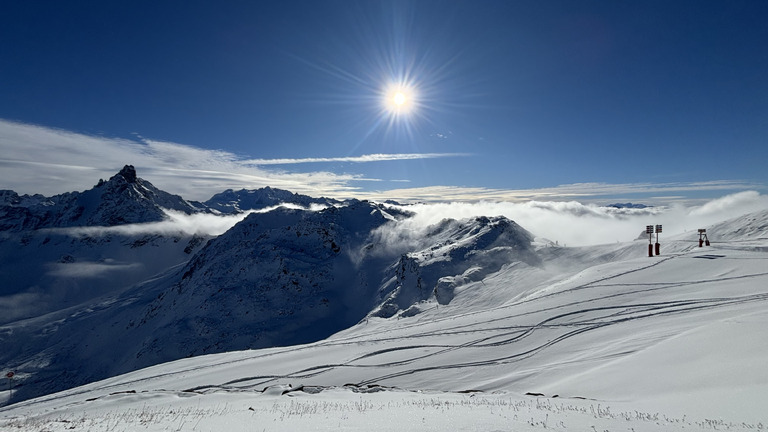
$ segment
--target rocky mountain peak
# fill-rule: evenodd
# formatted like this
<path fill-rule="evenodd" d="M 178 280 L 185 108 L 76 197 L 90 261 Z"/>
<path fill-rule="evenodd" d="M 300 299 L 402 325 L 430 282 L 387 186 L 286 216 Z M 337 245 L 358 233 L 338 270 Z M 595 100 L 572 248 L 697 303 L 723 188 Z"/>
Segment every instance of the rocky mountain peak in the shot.
<path fill-rule="evenodd" d="M 133 184 L 140 183 L 141 179 L 136 175 L 136 168 L 133 167 L 133 165 L 126 165 L 116 174 L 109 178 L 109 181 L 104 181 L 104 179 L 99 179 L 99 182 L 94 186 L 98 188 L 106 185 L 120 185 Z"/>
<path fill-rule="evenodd" d="M 137 174 L 134 166 L 130 165 L 125 165 L 119 172 L 117 175 L 121 176 L 129 183 L 135 183 L 137 180 Z"/>
<path fill-rule="evenodd" d="M 170 194 L 155 187 L 149 182 L 138 177 L 135 167 L 131 165 L 126 165 L 107 181 L 101 180 L 92 189 L 81 192 L 70 192 L 46 198 L 41 195 L 19 197 L 14 191 L 0 192 L 0 231 L 16 231 L 54 227 L 87 226 L 110 226 L 137 223 L 156 222 L 165 219 L 165 210 L 172 210 L 189 214 L 206 211 L 203 206 L 197 207 L 179 196 Z"/>

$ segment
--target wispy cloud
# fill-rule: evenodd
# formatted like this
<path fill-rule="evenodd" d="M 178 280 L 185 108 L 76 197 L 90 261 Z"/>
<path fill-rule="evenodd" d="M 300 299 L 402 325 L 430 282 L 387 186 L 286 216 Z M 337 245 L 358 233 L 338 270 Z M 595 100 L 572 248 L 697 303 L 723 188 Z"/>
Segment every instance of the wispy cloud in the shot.
<path fill-rule="evenodd" d="M 474 187 L 438 186 L 396 189 L 372 192 L 359 192 L 359 196 L 374 200 L 390 199 L 406 202 L 468 202 L 491 201 L 522 202 L 533 200 L 547 200 L 560 201 L 564 200 L 603 201 L 608 198 L 620 201 L 622 196 L 629 200 L 633 196 L 656 194 L 649 198 L 656 202 L 668 202 L 688 200 L 682 192 L 718 192 L 751 189 L 763 189 L 764 185 L 739 180 L 717 180 L 704 182 L 646 183 L 613 184 L 605 183 L 579 183 L 545 188 L 523 189 L 501 189 Z M 697 200 L 689 200 L 691 204 Z"/>
<path fill-rule="evenodd" d="M 114 234 L 127 236 L 160 234 L 169 235 L 193 235 L 218 236 L 242 220 L 254 211 L 233 215 L 194 214 L 190 215 L 178 212 L 165 210 L 166 220 L 156 222 L 110 226 L 96 226 L 57 228 L 48 229 L 52 232 L 78 237 L 90 237 Z"/>
<path fill-rule="evenodd" d="M 462 157 L 471 156 L 471 154 L 465 153 L 410 153 L 408 154 L 373 154 L 358 156 L 327 158 L 294 158 L 272 159 L 249 159 L 242 162 L 246 164 L 257 165 L 275 165 L 292 164 L 315 163 L 331 163 L 336 162 L 359 163 L 408 160 L 425 159 L 452 157 Z"/>
<path fill-rule="evenodd" d="M 50 231 L 78 237 L 79 236 L 89 237 L 113 234 L 124 235 L 150 235 L 154 234 L 173 235 L 192 235 L 217 236 L 222 234 L 252 213 L 266 213 L 281 207 L 314 211 L 322 210 L 324 206 L 314 205 L 308 209 L 294 204 L 283 204 L 231 215 L 197 214 L 187 214 L 170 210 L 164 210 L 167 219 L 157 222 L 107 226 L 90 226 L 47 229 Z"/>
<path fill-rule="evenodd" d="M 50 265 L 48 274 L 55 277 L 76 278 L 91 278 L 108 276 L 116 272 L 130 271 L 137 268 L 141 267 L 140 263 L 103 262 L 77 262 L 64 264 L 60 263 L 54 263 Z"/>

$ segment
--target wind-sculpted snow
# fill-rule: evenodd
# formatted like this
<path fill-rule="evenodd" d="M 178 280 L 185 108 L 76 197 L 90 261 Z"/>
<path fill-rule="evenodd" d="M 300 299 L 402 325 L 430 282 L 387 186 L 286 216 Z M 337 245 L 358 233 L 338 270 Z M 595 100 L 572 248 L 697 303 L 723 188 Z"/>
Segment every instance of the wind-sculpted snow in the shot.
<path fill-rule="evenodd" d="M 746 214 L 740 217 L 736 218 L 716 224 L 708 228 L 707 234 L 709 239 L 713 241 L 751 241 L 768 239 L 768 211 L 763 211 Z"/>

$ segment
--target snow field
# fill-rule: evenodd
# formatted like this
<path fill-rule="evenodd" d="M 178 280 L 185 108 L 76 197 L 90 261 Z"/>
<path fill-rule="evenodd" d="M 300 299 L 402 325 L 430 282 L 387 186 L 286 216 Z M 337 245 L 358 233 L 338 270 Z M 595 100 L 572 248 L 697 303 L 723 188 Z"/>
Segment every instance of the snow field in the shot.
<path fill-rule="evenodd" d="M 763 423 L 735 422 L 708 418 L 672 417 L 663 413 L 633 409 L 628 404 L 515 395 L 504 392 L 491 394 L 469 393 L 411 392 L 391 389 L 368 393 L 357 393 L 348 388 L 307 389 L 313 393 L 294 391 L 282 395 L 267 391 L 263 393 L 218 391 L 203 394 L 163 392 L 119 393 L 75 404 L 60 412 L 1 420 L 0 425 L 8 430 L 22 430 L 31 432 L 80 430 L 97 431 L 283 431 L 287 430 L 390 431 L 443 431 L 448 430 L 471 431 L 640 431 L 726 430 L 731 431 L 765 430 Z"/>

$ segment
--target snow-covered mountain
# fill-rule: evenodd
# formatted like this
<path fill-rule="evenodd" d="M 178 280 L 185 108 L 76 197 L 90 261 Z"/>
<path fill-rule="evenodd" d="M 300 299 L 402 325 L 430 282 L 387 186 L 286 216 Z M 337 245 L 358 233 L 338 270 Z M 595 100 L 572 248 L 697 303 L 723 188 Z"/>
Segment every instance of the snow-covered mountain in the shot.
<path fill-rule="evenodd" d="M 503 219 L 447 221 L 425 232 L 439 243 L 402 254 L 424 265 L 431 256 L 461 257 L 520 243 L 529 245 L 513 256 L 521 258 L 475 279 L 467 278 L 446 305 L 431 297 L 413 314 L 400 312 L 387 318 L 372 315 L 325 339 L 309 344 L 199 356 L 160 365 L 0 409 L 0 427 L 37 431 L 83 428 L 124 431 L 145 428 L 152 430 L 253 430 L 311 429 L 316 430 L 638 430 L 661 431 L 714 430 L 748 431 L 765 429 L 768 420 L 764 406 L 768 396 L 768 375 L 764 366 L 768 350 L 764 333 L 767 322 L 768 282 L 765 228 L 768 210 L 705 227 L 722 238 L 701 249 L 689 233 L 665 239 L 663 256 L 646 257 L 644 245 L 633 242 L 573 249 L 526 242 L 527 235 Z M 321 258 L 344 254 L 337 230 L 332 236 L 311 233 L 327 247 Z M 220 267 L 190 264 L 175 274 L 190 281 L 184 292 L 193 290 L 192 279 Z M 143 296 L 153 305 L 162 284 L 159 279 L 139 287 L 134 297 Z M 116 329 L 108 320 L 96 320 L 102 324 L 94 330 L 107 339 Z M 242 237 L 269 223 L 248 218 L 249 230 L 232 229 Z M 225 250 L 213 241 L 195 257 Z M 388 245 L 362 247 L 370 259 Z M 399 267 L 386 267 L 384 286 L 393 285 L 391 272 Z M 453 238 L 461 232 L 460 240 L 449 245 L 441 235 Z M 494 230 L 510 232 L 479 240 Z M 357 215 L 376 209 L 359 205 Z M 270 230 L 288 230 L 276 223 Z M 389 229 L 390 220 L 378 228 Z M 291 227 L 301 224 L 291 218 Z"/>
<path fill-rule="evenodd" d="M 266 213 L 254 213 L 214 240 L 193 257 L 173 281 L 137 318 L 133 324 L 138 332 L 146 331 L 147 336 L 134 349 L 141 365 L 152 364 L 172 358 L 238 349 L 289 345 L 319 340 L 356 323 L 374 306 L 374 294 L 382 275 L 361 258 L 372 230 L 394 219 L 380 205 L 364 202 L 352 202 L 348 205 L 316 211 L 280 208 Z"/>
<path fill-rule="evenodd" d="M 707 233 L 709 239 L 713 241 L 746 242 L 758 242 L 768 239 L 768 212 L 757 212 L 747 214 L 742 216 L 718 223 L 708 228 Z"/>
<path fill-rule="evenodd" d="M 164 210 L 172 210 L 189 214 L 205 210 L 200 204 L 186 201 L 179 196 L 170 194 L 155 187 L 149 182 L 138 177 L 135 169 L 132 165 L 127 165 L 107 181 L 101 180 L 92 189 L 82 192 L 70 192 L 50 197 L 24 195 L 20 196 L 14 192 L 6 190 L 0 191 L 0 231 L 19 231 L 45 228 L 83 226 L 111 226 L 135 223 L 157 222 L 166 218 Z"/>
<path fill-rule="evenodd" d="M 283 204 L 306 206 L 313 204 L 329 205 L 333 200 L 311 198 L 276 189 L 267 188 L 251 191 L 225 192 L 209 200 L 211 207 L 162 191 L 138 176 L 134 166 L 127 165 L 107 181 L 99 180 L 96 186 L 84 192 L 73 192 L 47 197 L 40 195 L 22 195 L 6 190 L 0 191 L 0 277 L 4 282 L 0 287 L 0 307 L 7 309 L 0 317 L 0 324 L 10 322 L 69 307 L 99 296 L 107 295 L 141 282 L 173 266 L 185 263 L 212 235 L 175 229 L 154 230 L 146 227 L 153 223 L 168 221 L 170 211 L 183 215 L 238 213 Z"/>
<path fill-rule="evenodd" d="M 308 208 L 314 205 L 325 207 L 342 203 L 337 200 L 326 198 L 314 198 L 309 196 L 293 193 L 289 191 L 269 187 L 265 187 L 260 189 L 250 190 L 243 189 L 236 191 L 229 189 L 223 192 L 216 194 L 204 203 L 207 208 L 217 211 L 223 214 L 233 214 L 276 206 L 282 204 L 288 203 L 297 205 Z"/>
<path fill-rule="evenodd" d="M 606 205 L 606 207 L 608 207 L 620 209 L 644 209 L 652 206 L 649 206 L 644 204 L 627 202 L 628 203 L 615 203 Z"/>
<path fill-rule="evenodd" d="M 425 236 L 425 248 L 402 254 L 398 260 L 387 269 L 387 280 L 379 290 L 380 305 L 372 312 L 372 316 L 387 318 L 399 313 L 404 316 L 416 315 L 421 309 L 420 302 L 432 299 L 443 305 L 449 304 L 459 290 L 468 283 L 482 280 L 487 276 L 500 270 L 502 266 L 519 264 L 536 265 L 541 261 L 532 248 L 533 235 L 506 217 L 477 217 L 459 221 L 447 219 L 429 229 Z"/>

